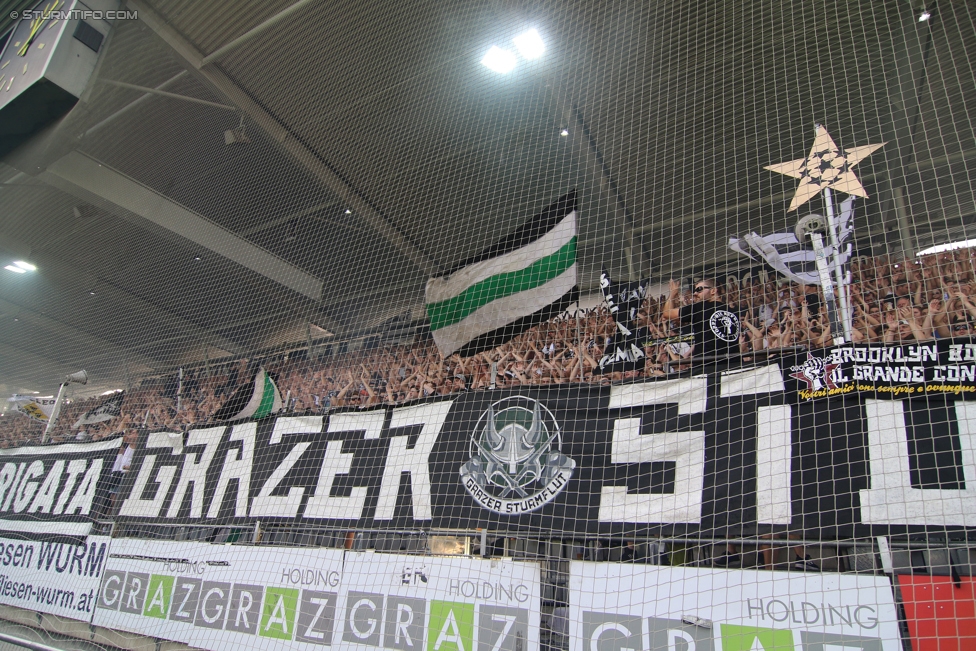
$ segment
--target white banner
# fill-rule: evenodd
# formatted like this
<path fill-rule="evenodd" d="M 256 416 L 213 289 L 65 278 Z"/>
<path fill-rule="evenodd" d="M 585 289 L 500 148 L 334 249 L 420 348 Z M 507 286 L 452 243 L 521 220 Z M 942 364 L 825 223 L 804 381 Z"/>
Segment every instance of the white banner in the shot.
<path fill-rule="evenodd" d="M 898 651 L 902 650 L 891 584 L 886 577 L 743 570 L 722 570 L 609 563 L 572 562 L 570 572 L 570 651 L 658 651 L 682 649 L 686 651 Z"/>
<path fill-rule="evenodd" d="M 115 539 L 99 593 L 93 624 L 179 642 L 203 649 L 227 649 L 239 645 L 246 649 L 280 649 L 286 640 L 290 649 L 317 649 L 330 642 L 337 595 L 342 577 L 342 550 L 319 548 L 250 547 L 188 542 Z"/>
<path fill-rule="evenodd" d="M 89 536 L 84 543 L 48 542 L 0 537 L 0 604 L 38 611 L 87 622 L 91 620 L 100 579 L 107 560 L 110 537 Z"/>
<path fill-rule="evenodd" d="M 507 560 L 486 560 L 468 557 L 430 557 L 348 552 L 340 596 L 341 616 L 332 645 L 347 651 L 361 650 L 363 646 L 398 650 L 461 651 L 535 651 L 539 646 L 540 598 L 540 571 L 538 563 L 526 563 Z"/>

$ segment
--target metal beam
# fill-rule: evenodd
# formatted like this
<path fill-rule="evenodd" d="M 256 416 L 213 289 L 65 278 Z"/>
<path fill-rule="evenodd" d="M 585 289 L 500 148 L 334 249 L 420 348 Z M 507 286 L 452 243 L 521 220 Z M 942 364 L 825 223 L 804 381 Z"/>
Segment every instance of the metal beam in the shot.
<path fill-rule="evenodd" d="M 315 301 L 320 301 L 323 281 L 245 240 L 215 223 L 94 159 L 74 150 L 54 163 L 37 177 L 74 196 L 79 196 L 116 214 L 120 208 L 216 253 Z"/>
<path fill-rule="evenodd" d="M 243 237 L 250 237 L 272 228 L 286 224 L 292 220 L 311 215 L 327 208 L 336 208 L 338 204 L 334 201 L 324 202 L 305 208 L 290 213 L 244 229 L 238 233 Z M 336 224 L 321 217 L 317 217 L 320 221 L 358 232 L 363 230 L 355 226 L 343 224 Z"/>
<path fill-rule="evenodd" d="M 12 365 L 20 369 L 29 368 L 31 377 L 24 373 L 20 376 L 22 380 L 37 381 L 38 372 L 46 368 L 50 369 L 53 377 L 57 377 L 68 364 L 4 343 L 0 341 L 0 357 L 18 361 L 20 364 Z M 17 377 L 17 370 L 10 371 L 9 367 L 4 371 L 5 379 L 9 381 L 11 375 Z"/>
<path fill-rule="evenodd" d="M 201 67 L 209 64 L 215 61 L 250 41 L 264 32 L 269 28 L 296 13 L 303 8 L 318 0 L 299 0 L 299 1 L 258 25 L 253 28 L 244 34 L 222 46 L 210 54 L 201 59 Z"/>
<path fill-rule="evenodd" d="M 922 180 L 916 162 L 916 133 L 923 115 L 923 95 L 929 82 L 928 63 L 933 47 L 933 24 L 938 17 L 937 2 L 932 2 L 929 10 L 934 14 L 928 21 L 920 22 L 916 19 L 916 10 L 907 2 L 898 8 L 899 21 L 892 38 L 894 71 L 888 94 L 891 117 L 883 126 L 884 139 L 889 143 L 885 155 L 893 162 L 888 167 L 887 201 L 882 205 L 882 219 L 885 227 L 899 234 L 901 251 L 907 255 L 914 254 L 914 243 L 906 223 L 911 217 L 905 198 L 908 187 L 916 187 Z"/>
<path fill-rule="evenodd" d="M 429 276 L 441 271 L 439 265 L 416 245 L 338 173 L 313 150 L 225 74 L 213 66 L 207 66 L 202 53 L 142 0 L 130 0 L 127 6 L 138 11 L 140 20 L 154 32 L 191 70 L 202 82 L 216 90 L 245 114 L 301 166 L 306 169 L 335 194 L 357 215 L 412 262 L 420 271 Z"/>
<path fill-rule="evenodd" d="M 129 103 L 86 130 L 78 139 L 82 139 L 105 126 L 122 115 L 152 98 L 154 94 L 147 92 L 140 97 Z M 184 70 L 178 73 L 169 79 L 154 87 L 154 90 L 160 91 L 164 90 L 189 73 Z"/>
<path fill-rule="evenodd" d="M 129 292 L 111 283 L 101 281 L 98 285 L 99 292 L 108 291 L 112 300 L 116 301 L 120 310 L 131 313 L 145 313 L 179 329 L 187 333 L 187 339 L 196 340 L 225 349 L 237 355 L 244 355 L 247 351 L 238 343 L 216 333 L 212 332 L 185 318 L 168 311 L 153 303 Z"/>
<path fill-rule="evenodd" d="M 100 79 L 99 82 L 122 88 L 140 91 L 144 93 L 153 94 L 165 97 L 225 110 L 233 111 L 237 111 L 236 107 L 178 94 L 155 88 L 147 87 L 114 80 Z"/>
<path fill-rule="evenodd" d="M 107 347 L 117 352 L 124 354 L 133 350 L 132 348 L 124 347 L 73 326 L 69 324 L 36 312 L 28 308 L 5 299 L 0 299 L 0 316 L 7 316 L 16 317 L 37 326 L 59 334 L 66 334 L 76 337 L 86 350 Z M 138 354 L 133 361 L 153 367 L 155 361 L 150 357 Z"/>
<path fill-rule="evenodd" d="M 91 290 L 94 283 L 99 294 L 106 295 L 120 312 L 145 315 L 147 320 L 155 320 L 176 330 L 187 333 L 187 338 L 201 341 L 230 351 L 235 354 L 244 354 L 245 350 L 239 344 L 218 334 L 208 331 L 195 323 L 148 301 L 117 286 L 93 276 L 87 276 L 70 262 L 39 252 L 33 256 L 43 273 L 51 274 L 58 288 L 68 293 L 80 294 Z M 61 323 L 52 319 L 51 323 Z"/>

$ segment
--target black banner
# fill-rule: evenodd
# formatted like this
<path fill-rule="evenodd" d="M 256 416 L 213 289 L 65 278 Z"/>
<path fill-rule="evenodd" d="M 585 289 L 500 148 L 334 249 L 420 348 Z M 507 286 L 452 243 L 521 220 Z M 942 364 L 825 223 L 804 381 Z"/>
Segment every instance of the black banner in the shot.
<path fill-rule="evenodd" d="M 67 443 L 58 445 L 25 447 L 0 450 L 0 527 L 8 536 L 15 532 L 72 536 L 84 536 L 88 534 L 92 520 L 99 515 L 99 507 L 105 499 L 110 473 L 122 440 L 117 437 L 92 443 Z"/>
<path fill-rule="evenodd" d="M 909 398 L 927 395 L 949 394 L 964 398 L 976 396 L 976 342 L 969 338 L 957 339 L 941 339 L 917 344 L 894 346 L 868 345 L 846 345 L 824 350 L 803 353 L 783 364 L 788 390 L 794 391 L 801 400 L 815 399 L 855 393 L 866 394 L 881 398 Z"/>
<path fill-rule="evenodd" d="M 973 454 L 969 406 L 947 391 L 899 401 L 877 400 L 875 394 L 841 394 L 825 401 L 801 398 L 794 369 L 803 359 L 784 368 L 777 364 L 707 376 L 610 386 L 583 385 L 474 392 L 393 408 L 335 412 L 327 416 L 281 417 L 192 430 L 188 433 L 144 432 L 122 493 L 120 516 L 133 522 L 223 524 L 286 522 L 311 527 L 476 529 L 582 535 L 637 531 L 742 533 L 786 529 L 830 537 L 976 526 Z"/>

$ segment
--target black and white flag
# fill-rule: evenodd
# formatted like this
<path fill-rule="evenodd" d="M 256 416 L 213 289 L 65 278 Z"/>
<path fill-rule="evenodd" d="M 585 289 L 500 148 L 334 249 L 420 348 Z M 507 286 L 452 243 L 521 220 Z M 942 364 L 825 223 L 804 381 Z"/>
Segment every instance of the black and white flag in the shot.
<path fill-rule="evenodd" d="M 616 324 L 616 329 L 613 339 L 608 342 L 603 355 L 598 363 L 600 373 L 607 373 L 643 369 L 645 358 L 642 342 L 648 339 L 647 327 L 638 327 L 637 318 L 641 303 L 647 296 L 646 286 L 648 281 L 613 282 L 605 266 L 601 274 L 601 289 L 605 303 Z"/>
<path fill-rule="evenodd" d="M 783 232 L 762 236 L 752 232 L 740 238 L 730 238 L 729 248 L 754 260 L 763 260 L 779 273 L 794 282 L 806 285 L 819 285 L 821 282 L 816 265 L 816 254 L 809 242 L 800 242 L 792 232 Z M 837 268 L 843 268 L 851 254 L 851 244 L 844 245 L 852 230 L 853 206 L 855 197 L 851 196 L 841 204 L 840 218 L 838 222 L 838 241 L 840 245 L 837 251 L 830 244 L 823 248 L 831 273 Z"/>
<path fill-rule="evenodd" d="M 86 425 L 108 421 L 120 415 L 125 394 L 125 391 L 117 393 L 90 410 L 82 414 L 74 424 L 72 428 L 79 428 Z"/>

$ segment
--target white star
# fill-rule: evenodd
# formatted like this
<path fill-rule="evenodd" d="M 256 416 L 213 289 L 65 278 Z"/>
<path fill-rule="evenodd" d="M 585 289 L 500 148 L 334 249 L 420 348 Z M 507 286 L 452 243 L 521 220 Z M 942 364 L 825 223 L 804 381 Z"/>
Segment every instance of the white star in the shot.
<path fill-rule="evenodd" d="M 793 211 L 825 188 L 829 188 L 862 197 L 869 196 L 853 172 L 853 166 L 887 143 L 867 145 L 853 148 L 845 152 L 840 150 L 825 129 L 818 125 L 816 138 L 807 157 L 775 165 L 767 166 L 764 169 L 793 177 L 801 180 L 787 212 Z"/>

